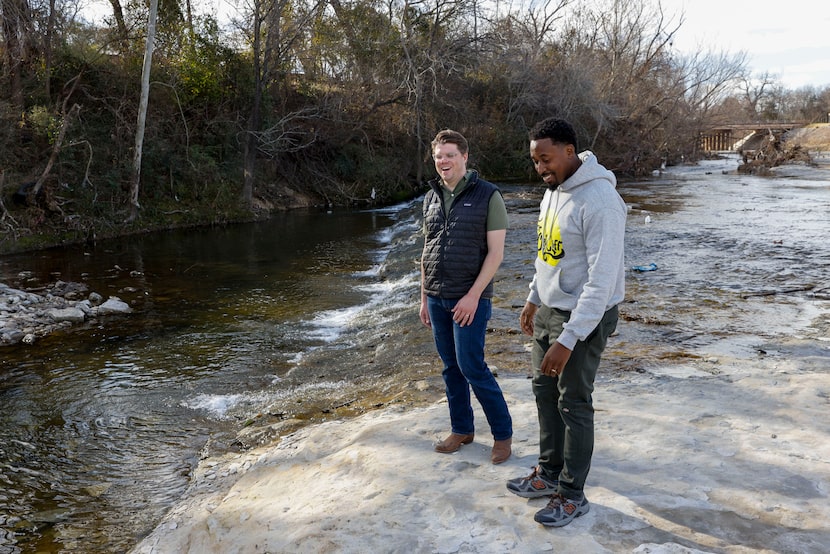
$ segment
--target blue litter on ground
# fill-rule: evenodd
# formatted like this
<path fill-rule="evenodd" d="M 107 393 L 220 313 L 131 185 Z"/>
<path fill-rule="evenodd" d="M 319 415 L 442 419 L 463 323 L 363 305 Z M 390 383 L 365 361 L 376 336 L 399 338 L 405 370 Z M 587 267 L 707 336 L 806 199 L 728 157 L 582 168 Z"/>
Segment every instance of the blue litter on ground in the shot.
<path fill-rule="evenodd" d="M 651 263 L 648 265 L 640 265 L 634 266 L 633 265 L 632 270 L 640 272 L 643 272 L 654 271 L 658 269 L 658 267 L 655 263 Z"/>

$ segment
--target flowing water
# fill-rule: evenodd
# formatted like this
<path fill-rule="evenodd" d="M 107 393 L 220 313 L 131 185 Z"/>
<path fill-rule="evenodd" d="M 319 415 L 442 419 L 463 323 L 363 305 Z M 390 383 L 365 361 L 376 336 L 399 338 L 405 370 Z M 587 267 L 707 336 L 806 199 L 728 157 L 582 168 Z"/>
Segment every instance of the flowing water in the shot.
<path fill-rule="evenodd" d="M 764 177 L 736 174 L 737 158 L 704 161 L 696 166 L 677 169 L 650 183 L 625 185 L 625 195 L 630 211 L 625 254 L 631 265 L 657 264 L 657 272 L 632 272 L 627 282 L 628 312 L 652 324 L 646 332 L 660 335 L 658 344 L 716 354 L 758 348 L 754 343 L 745 343 L 743 337 L 761 336 L 776 340 L 797 335 L 807 324 L 816 323 L 830 296 L 830 184 L 827 171 L 798 166 L 782 169 L 778 176 Z M 812 330 L 826 340 L 829 320 L 824 319 L 824 327 Z"/>
<path fill-rule="evenodd" d="M 310 401 L 340 387 L 341 374 L 329 380 L 306 360 L 335 357 L 349 346 L 348 329 L 360 326 L 365 313 L 387 310 L 409 300 L 417 280 L 412 263 L 398 275 L 379 265 L 392 247 L 411 242 L 417 228 L 412 209 L 400 208 L 353 213 L 289 213 L 264 223 L 132 237 L 90 247 L 72 247 L 0 259 L 0 281 L 17 288 L 34 288 L 57 279 L 87 283 L 91 290 L 129 302 L 135 310 L 132 315 L 108 318 L 43 339 L 30 346 L 5 347 L 0 353 L 0 431 L 0 552 L 123 552 L 158 519 L 187 486 L 187 478 L 208 442 L 231 444 L 244 421 L 281 398 Z"/>
<path fill-rule="evenodd" d="M 187 488 L 189 474 L 206 452 L 238 447 L 240 427 L 264 412 L 296 420 L 307 407 L 335 397 L 351 398 L 385 378 L 396 379 L 394 363 L 375 363 L 384 344 L 391 344 L 389 356 L 404 355 L 415 335 L 406 330 L 417 325 L 418 201 L 389 209 L 348 213 L 290 213 L 262 223 L 133 237 L 87 247 L 74 247 L 0 258 L 0 282 L 19 288 L 35 288 L 57 280 L 83 282 L 104 296 L 116 295 L 135 307 L 132 315 L 104 318 L 34 343 L 0 349 L 0 552 L 124 552 L 151 528 Z M 630 211 L 626 241 L 626 263 L 631 266 L 655 264 L 654 271 L 629 271 L 621 337 L 634 367 L 677 357 L 757 350 L 749 335 L 768 337 L 771 344 L 785 336 L 811 334 L 826 342 L 830 320 L 824 317 L 830 271 L 830 188 L 826 171 L 803 169 L 776 178 L 735 175 L 736 159 L 728 158 L 673 170 L 648 181 L 619 185 Z M 504 186 L 515 231 L 508 234 L 508 248 L 522 251 L 506 256 L 502 281 L 515 280 L 512 299 L 497 299 L 493 326 L 513 325 L 526 290 L 536 213 L 541 193 L 538 186 Z M 827 349 L 820 340 L 809 343 L 817 359 L 830 361 Z"/>

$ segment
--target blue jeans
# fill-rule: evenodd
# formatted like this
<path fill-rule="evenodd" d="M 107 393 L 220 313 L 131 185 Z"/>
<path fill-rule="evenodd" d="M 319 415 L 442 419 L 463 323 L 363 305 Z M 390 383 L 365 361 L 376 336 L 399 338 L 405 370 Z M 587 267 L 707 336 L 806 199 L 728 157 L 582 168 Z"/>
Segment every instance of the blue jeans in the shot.
<path fill-rule="evenodd" d="M 459 299 L 445 299 L 427 296 L 427 307 L 432 326 L 433 335 L 438 353 L 445 366 L 442 373 L 449 407 L 452 433 L 461 434 L 474 434 L 474 419 L 470 392 L 471 388 L 481 405 L 495 440 L 504 440 L 512 437 L 512 420 L 501 389 L 484 359 L 484 350 L 486 327 L 492 313 L 491 299 L 480 299 L 473 322 L 463 327 L 453 321 L 451 311 Z"/>

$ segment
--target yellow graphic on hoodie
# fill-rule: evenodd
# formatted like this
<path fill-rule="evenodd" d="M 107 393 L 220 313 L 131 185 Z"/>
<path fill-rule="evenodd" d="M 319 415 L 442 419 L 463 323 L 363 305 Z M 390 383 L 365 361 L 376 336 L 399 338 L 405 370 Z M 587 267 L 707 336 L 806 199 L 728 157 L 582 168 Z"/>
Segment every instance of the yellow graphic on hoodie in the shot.
<path fill-rule="evenodd" d="M 547 264 L 554 267 L 558 265 L 559 260 L 563 258 L 565 254 L 561 237 L 561 231 L 556 213 L 550 208 L 539 216 L 537 228 L 537 241 L 538 257 Z"/>

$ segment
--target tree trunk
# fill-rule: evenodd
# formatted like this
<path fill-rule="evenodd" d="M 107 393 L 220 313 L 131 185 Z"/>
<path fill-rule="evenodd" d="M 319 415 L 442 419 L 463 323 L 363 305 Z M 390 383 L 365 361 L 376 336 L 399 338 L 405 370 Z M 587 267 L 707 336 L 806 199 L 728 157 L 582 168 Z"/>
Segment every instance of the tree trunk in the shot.
<path fill-rule="evenodd" d="M 28 195 L 30 203 L 35 198 L 41 189 L 55 162 L 59 154 L 65 139 L 66 132 L 73 117 L 80 111 L 80 106 L 75 103 L 68 113 L 64 115 L 64 120 L 58 135 L 55 141 L 51 155 L 43 172 Z"/>
<path fill-rule="evenodd" d="M 115 19 L 118 32 L 118 38 L 121 43 L 122 49 L 126 49 L 128 47 L 129 33 L 125 20 L 122 7 L 119 0 L 110 0 L 113 10 L 113 14 Z"/>
<path fill-rule="evenodd" d="M 253 104 L 248 120 L 244 151 L 243 185 L 242 200 L 245 206 L 249 208 L 253 206 L 253 191 L 256 167 L 257 133 L 261 125 L 261 102 L 265 78 L 260 57 L 262 49 L 261 43 L 262 21 L 261 4 L 257 2 L 254 7 L 253 38 L 253 58 L 255 86 Z"/>
<path fill-rule="evenodd" d="M 29 57 L 28 41 L 32 40 L 31 15 L 28 3 L 24 0 L 2 0 L 2 16 L 3 36 L 5 40 L 5 54 L 9 83 L 9 95 L 12 105 L 18 108 L 23 108 L 24 104 L 23 85 L 23 72 Z"/>
<path fill-rule="evenodd" d="M 158 0 L 151 0 L 148 21 L 148 27 L 141 85 L 141 93 L 137 119 L 137 124 L 133 167 L 130 185 L 130 215 L 127 221 L 133 222 L 137 217 L 140 206 L 138 201 L 140 185 L 141 164 L 149 94 L 150 70 L 151 70 L 158 5 Z"/>
<path fill-rule="evenodd" d="M 45 77 L 45 86 L 46 96 L 50 97 L 51 79 L 52 51 L 53 36 L 55 27 L 56 13 L 56 0 L 49 0 L 49 12 L 46 32 L 45 37 L 44 53 Z"/>
<path fill-rule="evenodd" d="M 66 108 L 81 78 L 81 73 L 72 80 L 72 87 L 64 99 L 61 110 L 62 122 L 61 128 L 53 146 L 52 152 L 45 168 L 40 177 L 27 195 L 27 201 L 31 203 L 40 191 L 54 164 L 62 148 L 66 133 L 71 121 L 81 108 L 78 104 L 74 104 L 68 113 Z"/>
<path fill-rule="evenodd" d="M 186 0 L 185 5 L 186 11 L 185 15 L 188 34 L 192 42 L 195 35 L 193 24 L 193 16 L 192 5 L 191 0 Z"/>

